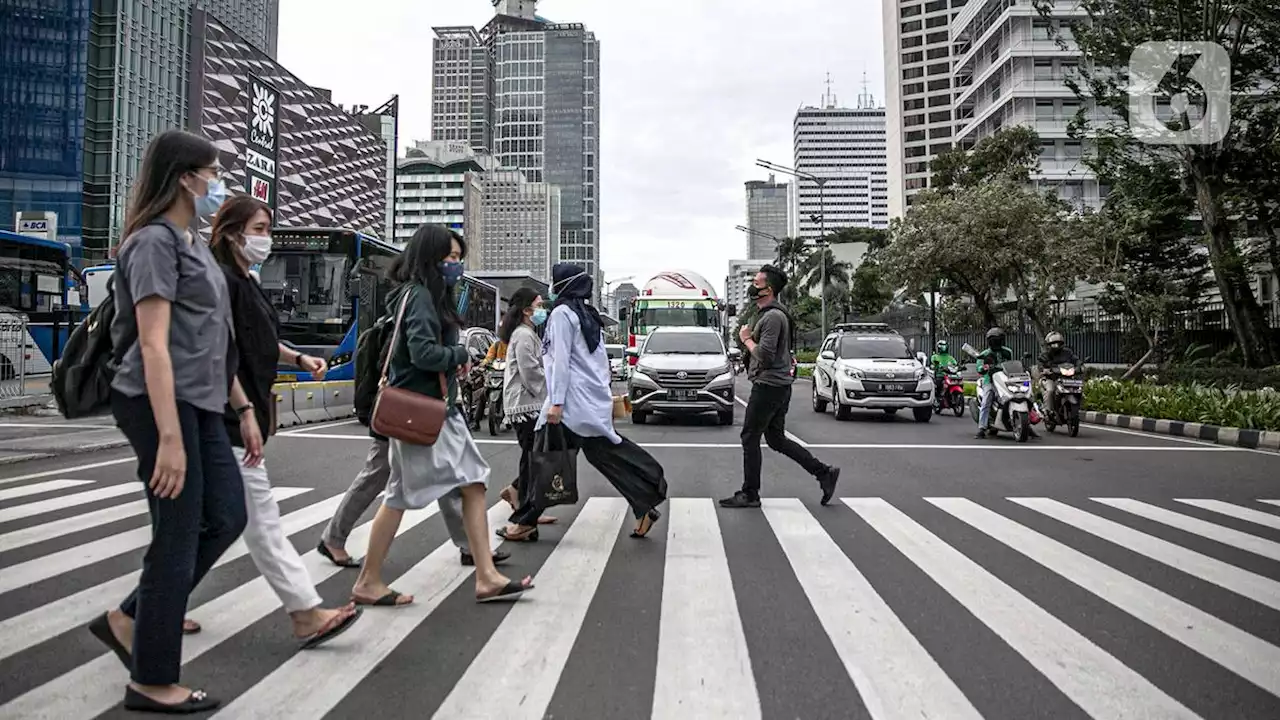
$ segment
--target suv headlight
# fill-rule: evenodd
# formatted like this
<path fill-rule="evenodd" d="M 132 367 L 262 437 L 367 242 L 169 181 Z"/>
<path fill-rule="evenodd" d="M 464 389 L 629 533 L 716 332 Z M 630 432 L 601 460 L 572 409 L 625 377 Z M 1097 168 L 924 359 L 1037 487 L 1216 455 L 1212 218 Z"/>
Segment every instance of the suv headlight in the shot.
<path fill-rule="evenodd" d="M 915 372 L 915 376 L 916 380 L 922 380 L 926 378 L 928 374 L 925 369 L 921 368 L 917 368 Z"/>
<path fill-rule="evenodd" d="M 856 368 L 850 367 L 843 368 L 843 373 L 848 377 L 858 379 L 865 379 L 866 376 L 864 372 Z"/>

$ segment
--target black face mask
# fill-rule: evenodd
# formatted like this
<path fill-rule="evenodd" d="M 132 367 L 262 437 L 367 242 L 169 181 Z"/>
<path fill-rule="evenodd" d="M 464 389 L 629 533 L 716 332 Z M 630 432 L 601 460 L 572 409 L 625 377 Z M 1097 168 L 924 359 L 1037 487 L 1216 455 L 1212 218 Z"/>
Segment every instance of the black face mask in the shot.
<path fill-rule="evenodd" d="M 1000 349 L 1004 344 L 1003 339 L 999 338 L 991 338 L 988 340 L 988 344 L 991 349 Z"/>
<path fill-rule="evenodd" d="M 747 292 L 748 297 L 753 300 L 758 300 L 767 290 L 753 284 L 748 286 Z"/>

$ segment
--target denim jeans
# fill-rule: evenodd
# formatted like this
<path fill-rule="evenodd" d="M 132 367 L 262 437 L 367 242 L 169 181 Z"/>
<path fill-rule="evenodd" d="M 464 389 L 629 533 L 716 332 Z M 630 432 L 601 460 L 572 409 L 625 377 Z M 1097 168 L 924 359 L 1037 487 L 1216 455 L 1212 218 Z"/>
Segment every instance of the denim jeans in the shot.
<path fill-rule="evenodd" d="M 995 398 L 995 389 L 993 384 L 989 379 L 985 382 L 979 384 L 978 391 L 978 396 L 980 404 L 980 408 L 978 426 L 979 430 L 986 430 L 990 425 L 990 414 Z"/>
<path fill-rule="evenodd" d="M 128 439 L 138 459 L 138 476 L 144 485 L 151 517 L 152 541 L 146 553 L 138 586 L 120 605 L 120 610 L 135 620 L 132 654 L 133 658 L 132 681 L 143 685 L 162 685 L 178 683 L 181 666 L 182 625 L 190 592 L 246 527 L 247 515 L 241 473 L 233 453 L 221 413 L 209 412 L 180 401 L 177 406 L 186 461 L 184 488 L 176 498 L 157 498 L 148 485 L 158 457 L 159 436 L 148 397 L 129 398 L 113 392 L 112 408 L 117 424 Z"/>

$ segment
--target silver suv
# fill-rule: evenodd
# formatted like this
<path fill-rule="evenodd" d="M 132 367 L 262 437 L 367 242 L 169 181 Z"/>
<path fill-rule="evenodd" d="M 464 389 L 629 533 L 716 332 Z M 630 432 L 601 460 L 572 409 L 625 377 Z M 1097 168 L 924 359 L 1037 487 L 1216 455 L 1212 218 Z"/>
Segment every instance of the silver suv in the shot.
<path fill-rule="evenodd" d="M 701 327 L 660 327 L 653 330 L 639 349 L 627 349 L 628 356 L 638 357 L 628 381 L 628 391 L 632 405 L 632 423 L 643 424 L 651 412 L 691 415 L 716 411 L 721 425 L 733 425 L 735 415 L 735 401 L 733 361 L 739 358 L 740 350 L 727 350 L 716 329 Z"/>
<path fill-rule="evenodd" d="M 933 414 L 934 383 L 925 366 L 925 359 L 921 353 L 912 353 L 904 337 L 886 326 L 866 324 L 836 325 L 835 331 L 828 335 L 820 349 L 813 373 L 812 390 L 812 407 L 815 412 L 825 413 L 829 404 L 835 405 L 835 415 L 838 420 L 850 420 L 853 410 L 878 409 L 890 415 L 902 409 L 911 409 L 916 422 L 929 422 Z"/>

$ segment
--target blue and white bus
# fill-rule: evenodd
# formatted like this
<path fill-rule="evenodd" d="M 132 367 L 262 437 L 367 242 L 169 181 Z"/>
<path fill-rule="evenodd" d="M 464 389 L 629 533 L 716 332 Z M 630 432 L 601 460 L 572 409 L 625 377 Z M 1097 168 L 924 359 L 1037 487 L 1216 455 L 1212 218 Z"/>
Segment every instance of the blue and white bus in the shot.
<path fill-rule="evenodd" d="M 75 283 L 71 277 L 70 246 L 64 243 L 0 230 L 0 316 L 4 316 L 6 327 L 14 327 L 25 316 L 28 330 L 23 338 L 5 338 L 0 353 L 0 379 L 9 379 L 21 372 L 27 375 L 48 373 L 66 341 L 70 326 L 77 319 L 68 315 L 68 288 Z"/>

